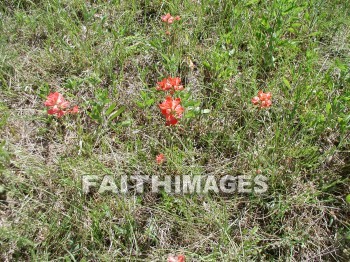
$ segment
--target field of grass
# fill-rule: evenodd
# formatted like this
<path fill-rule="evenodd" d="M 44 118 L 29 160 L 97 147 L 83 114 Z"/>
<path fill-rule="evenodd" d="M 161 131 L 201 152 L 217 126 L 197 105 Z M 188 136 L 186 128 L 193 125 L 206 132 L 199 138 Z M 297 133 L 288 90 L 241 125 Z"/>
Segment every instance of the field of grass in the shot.
<path fill-rule="evenodd" d="M 350 2 L 343 0 L 176 0 L 1 0 L 0 8 L 0 261 L 166 261 L 169 254 L 184 254 L 187 261 L 350 261 L 350 188 Z M 84 193 L 82 189 L 82 175 L 110 175 L 117 181 L 123 175 L 173 176 L 244 175 L 255 177 L 258 173 L 267 177 L 268 191 L 262 194 L 247 193 L 169 194 L 165 192 L 153 193 L 148 190 L 142 194 Z M 185 89 L 173 95 L 181 98 L 185 112 L 177 125 L 167 126 L 158 106 L 166 95 L 156 89 L 157 82 L 168 76 L 181 77 Z M 48 114 L 44 102 L 50 92 L 59 92 L 73 105 L 79 105 L 79 113 L 66 115 L 60 118 Z M 272 93 L 272 107 L 259 109 L 250 101 L 261 90 Z M 169 26 L 170 36 L 160 17 L 169 12 L 182 18 Z M 155 159 L 161 152 L 167 160 L 159 165 Z"/>

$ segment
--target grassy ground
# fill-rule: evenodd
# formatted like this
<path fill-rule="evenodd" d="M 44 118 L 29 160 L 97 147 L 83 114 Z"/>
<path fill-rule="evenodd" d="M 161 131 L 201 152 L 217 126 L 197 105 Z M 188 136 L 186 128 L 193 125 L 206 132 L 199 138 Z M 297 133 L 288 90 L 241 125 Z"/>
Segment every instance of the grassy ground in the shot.
<path fill-rule="evenodd" d="M 344 199 L 350 192 L 350 106 L 350 2 L 340 0 L 253 0 L 249 1 L 191 0 L 180 1 L 122 0 L 99 1 L 69 0 L 3 0 L 0 4 L 0 195 L 0 260 L 131 261 L 165 261 L 168 254 L 185 254 L 188 261 L 348 261 L 350 257 L 350 206 Z M 82 194 L 81 175 L 140 175 L 255 175 L 257 168 L 268 177 L 269 191 L 263 195 L 247 194 L 223 195 L 219 194 L 178 196 L 166 194 L 116 195 Z M 186 113 L 179 126 L 166 127 L 158 106 L 165 95 L 155 90 L 156 82 L 169 75 L 180 76 L 186 85 L 181 94 Z M 71 103 L 80 105 L 81 113 L 57 119 L 48 116 L 43 104 L 50 90 L 61 92 Z M 250 102 L 260 89 L 272 92 L 273 104 L 269 110 L 258 110 Z M 181 20 L 174 24 L 169 38 L 159 17 L 168 12 L 181 16 Z M 161 167 L 155 163 L 155 156 L 160 152 L 166 155 L 167 161 Z M 112 104 L 120 113 L 113 118 L 108 109 Z"/>

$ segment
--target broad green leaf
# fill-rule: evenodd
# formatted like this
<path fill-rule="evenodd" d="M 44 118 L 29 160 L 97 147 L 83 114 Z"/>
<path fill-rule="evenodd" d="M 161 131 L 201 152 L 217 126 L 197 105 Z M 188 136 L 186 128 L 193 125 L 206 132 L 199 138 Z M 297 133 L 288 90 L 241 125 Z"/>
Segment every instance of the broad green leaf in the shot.
<path fill-rule="evenodd" d="M 110 115 L 117 105 L 115 102 L 113 103 L 112 103 L 106 111 L 106 114 L 107 116 Z"/>
<path fill-rule="evenodd" d="M 117 117 L 122 113 L 125 111 L 125 106 L 122 106 L 121 108 L 111 114 L 109 118 L 109 121 L 111 121 Z"/>

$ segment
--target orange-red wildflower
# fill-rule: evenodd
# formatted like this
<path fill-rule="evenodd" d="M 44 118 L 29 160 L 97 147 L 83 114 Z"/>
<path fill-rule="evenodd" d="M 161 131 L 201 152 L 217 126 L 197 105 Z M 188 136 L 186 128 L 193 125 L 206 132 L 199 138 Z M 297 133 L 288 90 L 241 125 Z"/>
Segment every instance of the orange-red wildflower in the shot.
<path fill-rule="evenodd" d="M 55 92 L 49 94 L 44 104 L 48 109 L 47 113 L 50 115 L 55 115 L 59 118 L 68 113 L 77 113 L 80 111 L 79 110 L 78 106 L 74 106 L 71 110 L 69 107 L 70 103 L 64 99 L 63 95 L 57 92 Z"/>
<path fill-rule="evenodd" d="M 181 83 L 181 78 L 177 77 L 171 78 L 173 77 L 167 77 L 169 78 L 164 78 L 161 82 L 157 82 L 157 90 L 161 90 L 166 91 L 170 90 L 170 94 L 172 94 L 176 91 L 179 91 L 184 89 L 184 87 Z"/>
<path fill-rule="evenodd" d="M 172 24 L 175 21 L 177 21 L 181 19 L 180 16 L 173 17 L 170 13 L 166 13 L 168 14 L 162 16 L 161 19 L 164 22 L 168 24 Z"/>
<path fill-rule="evenodd" d="M 159 105 L 160 109 L 161 109 L 161 113 L 165 116 L 166 120 L 166 125 L 176 125 L 178 122 L 178 118 L 179 120 L 182 116 L 183 111 L 184 113 L 184 108 L 180 105 L 181 101 L 181 99 L 179 98 L 174 99 L 170 96 L 167 96 L 165 101 Z"/>
<path fill-rule="evenodd" d="M 162 154 L 160 154 L 156 156 L 156 160 L 157 164 L 161 164 L 165 161 L 165 157 L 164 154 L 160 153 Z"/>
<path fill-rule="evenodd" d="M 251 100 L 254 105 L 258 105 L 260 109 L 261 108 L 267 108 L 271 106 L 272 104 L 271 98 L 272 98 L 271 92 L 265 93 L 261 90 L 257 93 L 259 94 L 251 99 L 253 100 Z"/>

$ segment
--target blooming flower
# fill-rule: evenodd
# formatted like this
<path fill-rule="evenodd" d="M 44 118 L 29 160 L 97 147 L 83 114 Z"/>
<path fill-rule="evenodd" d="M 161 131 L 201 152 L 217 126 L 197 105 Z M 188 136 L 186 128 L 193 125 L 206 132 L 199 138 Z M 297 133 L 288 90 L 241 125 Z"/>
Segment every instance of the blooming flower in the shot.
<path fill-rule="evenodd" d="M 157 90 L 161 90 L 165 91 L 170 90 L 170 94 L 173 94 L 175 91 L 179 91 L 184 89 L 183 85 L 181 83 L 181 79 L 178 77 L 173 78 L 171 77 L 167 77 L 169 78 L 164 78 L 161 82 L 157 82 Z"/>
<path fill-rule="evenodd" d="M 178 118 L 179 120 L 182 116 L 183 111 L 184 113 L 184 108 L 180 105 L 181 101 L 181 99 L 179 98 L 174 99 L 170 96 L 167 96 L 165 101 L 159 105 L 160 109 L 161 109 L 161 113 L 165 116 L 166 120 L 166 125 L 176 125 L 178 122 Z"/>
<path fill-rule="evenodd" d="M 161 16 L 161 20 L 166 24 L 167 29 L 165 33 L 167 34 L 165 35 L 169 35 L 171 34 L 169 29 L 169 25 L 173 24 L 174 21 L 179 21 L 181 19 L 180 16 L 177 16 L 173 17 L 170 13 L 166 13 L 168 14 Z"/>
<path fill-rule="evenodd" d="M 253 97 L 252 100 L 251 100 L 254 105 L 259 105 L 260 108 L 267 108 L 271 106 L 272 105 L 272 101 L 271 100 L 272 96 L 270 92 L 266 93 L 264 93 L 261 89 L 258 93 L 258 96 Z"/>
<path fill-rule="evenodd" d="M 162 154 L 160 154 L 156 156 L 156 160 L 157 164 L 161 164 L 165 161 L 165 157 L 164 154 L 160 153 Z"/>
<path fill-rule="evenodd" d="M 62 117 L 66 112 L 65 109 L 67 109 L 68 106 L 69 108 L 69 102 L 65 100 L 61 93 L 56 92 L 54 93 L 50 93 L 47 98 L 47 99 L 44 104 L 46 106 L 49 108 L 48 113 L 50 115 L 57 115 L 58 118 Z"/>
<path fill-rule="evenodd" d="M 167 260 L 167 262 L 185 262 L 185 257 L 184 255 L 172 256 L 170 255 Z"/>
<path fill-rule="evenodd" d="M 173 78 L 169 77 L 168 79 L 174 90 L 175 91 L 183 90 L 184 88 L 182 84 L 181 86 L 181 79 L 178 77 Z"/>
<path fill-rule="evenodd" d="M 167 22 L 170 17 L 171 17 L 170 13 L 166 13 L 168 14 L 161 16 L 161 18 L 163 22 Z"/>
<path fill-rule="evenodd" d="M 172 17 L 170 13 L 166 13 L 168 14 L 162 16 L 161 19 L 164 22 L 168 24 L 172 24 L 175 21 L 177 21 L 181 19 L 180 16 L 176 16 L 174 19 L 173 15 Z"/>
<path fill-rule="evenodd" d="M 49 115 L 55 115 L 59 118 L 68 113 L 77 113 L 80 111 L 79 110 L 78 106 L 74 106 L 72 109 L 68 109 L 70 103 L 64 99 L 63 95 L 57 92 L 55 92 L 49 94 L 44 104 L 47 108 L 48 106 L 48 111 L 47 111 Z"/>
<path fill-rule="evenodd" d="M 164 78 L 161 82 L 157 82 L 157 90 L 161 90 L 166 91 L 172 88 L 172 86 L 170 82 L 167 78 Z"/>

